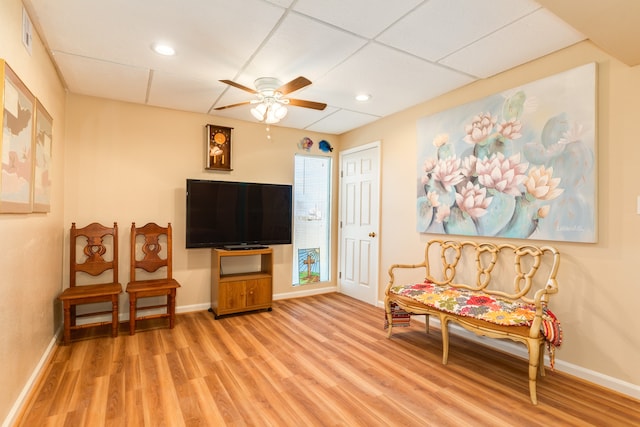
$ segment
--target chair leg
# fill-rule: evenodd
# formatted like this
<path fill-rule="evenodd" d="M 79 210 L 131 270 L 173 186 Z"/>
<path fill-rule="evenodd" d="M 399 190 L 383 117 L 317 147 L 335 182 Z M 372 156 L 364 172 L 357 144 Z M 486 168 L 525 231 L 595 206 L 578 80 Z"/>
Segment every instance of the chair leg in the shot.
<path fill-rule="evenodd" d="M 72 308 L 69 301 L 63 301 L 64 316 L 63 339 L 63 344 L 68 345 L 70 341 L 71 317 L 72 315 L 71 310 Z"/>
<path fill-rule="evenodd" d="M 170 326 L 169 324 L 170 329 L 173 329 L 175 325 L 175 308 L 176 290 L 174 289 L 169 293 L 168 297 L 169 301 L 168 300 L 169 306 L 169 311 L 170 317 L 169 315 Z"/>
<path fill-rule="evenodd" d="M 72 326 L 76 326 L 76 306 L 70 303 L 69 302 L 70 310 L 69 308 L 70 320 L 70 325 Z"/>
<path fill-rule="evenodd" d="M 130 335 L 134 335 L 135 333 L 136 321 L 136 306 L 137 302 L 136 294 L 134 293 L 130 293 L 129 296 L 129 329 Z"/>
<path fill-rule="evenodd" d="M 113 297 L 112 295 L 112 337 L 115 337 L 114 338 L 118 336 L 119 320 L 119 299 L 118 295 L 114 295 Z"/>

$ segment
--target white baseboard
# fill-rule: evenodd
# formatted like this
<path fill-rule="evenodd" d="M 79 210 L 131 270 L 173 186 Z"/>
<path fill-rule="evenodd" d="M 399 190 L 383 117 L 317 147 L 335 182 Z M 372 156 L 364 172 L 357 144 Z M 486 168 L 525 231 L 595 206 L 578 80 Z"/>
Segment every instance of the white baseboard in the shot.
<path fill-rule="evenodd" d="M 579 366 L 559 359 L 556 354 L 555 363 L 555 370 L 566 373 L 592 383 L 623 394 L 636 399 L 640 399 L 640 386 L 594 371 Z M 449 329 L 452 334 L 460 336 L 488 347 L 494 348 L 509 354 L 528 359 L 528 355 L 525 347 L 513 341 L 502 339 L 495 339 L 479 336 L 469 331 L 454 323 L 451 323 Z M 430 315 L 429 325 L 440 329 L 439 321 Z M 412 316 L 412 321 L 416 321 L 425 324 L 425 316 L 422 315 Z M 548 356 L 545 356 L 545 362 L 548 367 L 549 363 Z M 383 308 L 385 303 L 379 301 L 378 305 Z"/>
<path fill-rule="evenodd" d="M 39 377 L 41 372 L 55 347 L 61 328 L 54 335 L 34 369 L 11 409 L 2 424 L 2 427 L 8 427 L 14 424 L 16 420 L 15 419 L 24 404 L 26 399 Z"/>
<path fill-rule="evenodd" d="M 273 294 L 273 300 L 277 300 L 297 298 L 301 297 L 331 293 L 337 292 L 337 286 L 330 286 L 322 288 L 317 288 L 292 292 L 289 292 L 281 294 Z"/>

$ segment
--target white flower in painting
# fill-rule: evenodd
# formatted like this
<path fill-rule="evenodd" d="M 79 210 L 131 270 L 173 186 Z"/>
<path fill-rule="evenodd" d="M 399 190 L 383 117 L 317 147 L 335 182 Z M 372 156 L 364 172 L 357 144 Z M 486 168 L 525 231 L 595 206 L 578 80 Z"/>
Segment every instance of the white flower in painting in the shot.
<path fill-rule="evenodd" d="M 426 173 L 428 173 L 432 171 L 435 167 L 437 163 L 437 160 L 434 158 L 429 158 L 427 159 L 426 159 L 423 165 L 423 168 Z"/>
<path fill-rule="evenodd" d="M 486 113 L 482 113 L 473 117 L 471 124 L 465 125 L 465 131 L 467 135 L 464 137 L 464 141 L 470 144 L 476 144 L 486 139 L 492 131 L 498 118 L 490 116 L 492 114 L 488 112 Z"/>
<path fill-rule="evenodd" d="M 501 153 L 497 153 L 492 155 L 489 159 L 485 158 L 477 161 L 476 168 L 479 183 L 488 188 L 491 188 L 503 193 L 516 196 L 521 195 L 519 187 L 527 178 L 525 173 L 528 167 L 528 163 L 520 163 L 520 155 L 519 153 L 507 158 Z"/>
<path fill-rule="evenodd" d="M 503 121 L 498 125 L 497 130 L 499 134 L 508 139 L 514 140 L 519 138 L 523 135 L 520 133 L 522 126 L 520 121 L 514 118 L 507 121 Z"/>
<path fill-rule="evenodd" d="M 567 144 L 579 141 L 581 140 L 584 134 L 584 125 L 576 122 L 574 122 L 568 130 L 564 132 L 562 138 L 558 139 L 558 144 L 566 145 Z"/>
<path fill-rule="evenodd" d="M 445 133 L 444 133 L 436 135 L 433 141 L 433 145 L 436 147 L 440 147 L 448 143 L 449 139 L 449 135 Z"/>
<path fill-rule="evenodd" d="M 460 163 L 462 161 L 454 156 L 446 159 L 442 159 L 438 160 L 437 164 L 433 171 L 433 179 L 440 182 L 444 188 L 448 191 L 454 186 L 464 179 L 464 175 L 461 174 Z"/>
<path fill-rule="evenodd" d="M 438 207 L 439 205 L 439 198 L 438 194 L 434 191 L 429 191 L 427 195 L 427 198 L 432 206 L 434 207 Z"/>
<path fill-rule="evenodd" d="M 476 165 L 477 159 L 474 155 L 469 155 L 462 160 L 461 170 L 461 174 L 465 176 L 464 177 L 468 178 L 471 176 L 473 176 L 476 170 Z"/>
<path fill-rule="evenodd" d="M 564 189 L 558 187 L 561 180 L 560 178 L 552 178 L 553 168 L 546 169 L 543 165 L 538 168 L 532 168 L 529 172 L 529 176 L 525 183 L 525 187 L 528 193 L 537 199 L 542 200 L 550 200 L 554 199 L 563 193 Z"/>
<path fill-rule="evenodd" d="M 473 184 L 469 181 L 461 190 L 460 192 L 455 195 L 456 199 L 456 203 L 460 209 L 468 214 L 473 218 L 479 218 L 487 213 L 487 208 L 492 201 L 492 197 L 486 197 L 486 188 L 482 187 L 482 188 L 477 184 Z"/>

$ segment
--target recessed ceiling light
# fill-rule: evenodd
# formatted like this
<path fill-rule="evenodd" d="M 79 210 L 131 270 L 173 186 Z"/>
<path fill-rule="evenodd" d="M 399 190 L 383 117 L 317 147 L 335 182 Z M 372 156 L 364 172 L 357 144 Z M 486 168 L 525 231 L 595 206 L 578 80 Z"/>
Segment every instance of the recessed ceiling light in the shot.
<path fill-rule="evenodd" d="M 161 55 L 167 56 L 171 56 L 175 55 L 175 49 L 168 45 L 159 43 L 155 43 L 157 44 L 152 45 L 152 49 L 157 53 Z"/>
<path fill-rule="evenodd" d="M 371 97 L 371 95 L 367 94 L 359 94 L 354 98 L 358 101 L 362 101 L 360 102 L 368 101 Z"/>

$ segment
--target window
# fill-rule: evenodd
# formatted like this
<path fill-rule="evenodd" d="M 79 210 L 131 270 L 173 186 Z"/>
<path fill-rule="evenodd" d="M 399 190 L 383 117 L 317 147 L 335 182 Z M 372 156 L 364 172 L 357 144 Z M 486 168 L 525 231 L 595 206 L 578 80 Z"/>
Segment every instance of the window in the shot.
<path fill-rule="evenodd" d="M 303 155 L 296 154 L 295 159 L 294 188 L 294 200 L 293 281 L 294 286 L 325 281 L 329 281 L 331 268 L 330 261 L 330 236 L 331 224 L 330 220 L 331 204 L 331 158 L 327 157 Z"/>

